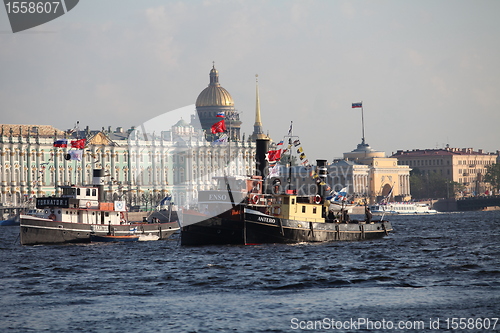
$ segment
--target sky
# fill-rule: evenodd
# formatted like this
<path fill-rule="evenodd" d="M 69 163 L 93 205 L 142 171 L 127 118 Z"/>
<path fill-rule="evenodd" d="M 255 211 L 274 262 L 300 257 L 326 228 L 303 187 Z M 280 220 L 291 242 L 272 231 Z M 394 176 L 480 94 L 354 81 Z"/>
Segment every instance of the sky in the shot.
<path fill-rule="evenodd" d="M 220 83 L 232 96 L 243 123 L 241 132 L 252 134 L 255 115 L 255 75 L 258 74 L 263 128 L 274 141 L 282 140 L 293 120 L 293 134 L 298 135 L 309 160 L 338 158 L 361 142 L 361 109 L 351 109 L 352 102 L 363 102 L 366 142 L 373 148 L 389 155 L 398 150 L 443 148 L 448 143 L 451 147 L 483 149 L 492 153 L 500 149 L 500 0 L 461 1 L 392 1 L 278 0 L 226 1 L 222 0 L 190 1 L 81 0 L 75 8 L 57 19 L 23 32 L 12 33 L 5 9 L 0 8 L 0 123 L 52 125 L 63 130 L 72 128 L 76 121 L 93 129 L 136 126 L 168 112 L 194 104 L 198 95 L 209 83 L 209 74 L 213 61 L 219 73 Z"/>

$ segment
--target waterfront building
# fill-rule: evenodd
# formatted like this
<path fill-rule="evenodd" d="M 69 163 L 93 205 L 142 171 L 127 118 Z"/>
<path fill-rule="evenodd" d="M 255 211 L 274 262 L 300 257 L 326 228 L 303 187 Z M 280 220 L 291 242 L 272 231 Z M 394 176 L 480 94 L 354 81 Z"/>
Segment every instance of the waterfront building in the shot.
<path fill-rule="evenodd" d="M 27 201 L 30 197 L 48 194 L 55 194 L 54 185 L 61 179 L 67 178 L 69 167 L 75 172 L 76 168 L 73 164 L 69 165 L 60 158 L 59 150 L 53 148 L 53 144 L 56 139 L 64 137 L 64 132 L 48 125 L 1 125 L 0 138 L 0 205 L 5 206 L 15 206 Z"/>
<path fill-rule="evenodd" d="M 76 133 L 71 136 L 50 126 L 21 125 L 3 125 L 5 135 L 0 135 L 0 203 L 4 206 L 18 206 L 35 197 L 60 195 L 59 186 L 72 184 L 81 185 L 92 184 L 92 170 L 101 168 L 105 170 L 105 190 L 107 200 L 125 200 L 131 207 L 140 206 L 150 208 L 168 194 L 173 194 L 175 202 L 181 205 L 195 204 L 198 190 L 205 190 L 214 185 L 213 176 L 222 176 L 224 167 L 229 164 L 229 173 L 242 175 L 254 173 L 255 144 L 251 142 L 233 142 L 217 145 L 204 139 L 203 133 L 197 132 L 192 125 L 181 120 L 166 133 L 156 136 L 148 136 L 148 140 L 141 140 L 142 136 L 134 128 L 124 133 L 120 128 L 115 131 L 78 131 L 78 138 L 87 138 L 86 146 L 78 160 L 68 159 L 74 149 L 69 146 L 70 142 L 76 140 Z M 54 142 L 65 137 L 68 141 L 68 147 L 54 147 Z M 33 128 L 39 128 L 38 135 L 34 133 Z"/>
<path fill-rule="evenodd" d="M 348 193 L 352 193 L 359 203 L 364 202 L 365 197 L 369 204 L 379 202 L 384 198 L 395 201 L 406 201 L 411 199 L 409 176 L 411 169 L 405 165 L 398 165 L 397 159 L 393 157 L 386 157 L 385 152 L 372 149 L 363 139 L 361 143 L 356 146 L 358 147 L 350 152 L 343 153 L 343 159 L 335 160 L 329 167 L 330 173 L 330 177 L 334 177 L 332 181 L 340 184 L 344 183 L 348 188 Z"/>
<path fill-rule="evenodd" d="M 363 141 L 355 150 L 345 153 L 343 159 L 335 159 L 330 163 L 326 165 L 328 172 L 326 182 L 330 190 L 337 191 L 346 188 L 349 197 L 360 204 L 372 204 L 385 199 L 393 201 L 406 201 L 411 199 L 409 178 L 410 168 L 405 165 L 398 165 L 396 158 L 386 157 L 384 152 L 375 150 Z M 312 166 L 295 166 L 291 168 L 280 166 L 278 173 L 281 184 L 287 188 L 297 189 L 302 194 L 309 195 L 316 190 L 316 181 L 313 176 L 316 172 Z M 288 176 L 291 171 L 292 177 Z"/>
<path fill-rule="evenodd" d="M 425 149 L 399 150 L 391 157 L 398 158 L 398 165 L 405 165 L 418 170 L 425 174 L 435 173 L 450 181 L 456 182 L 463 185 L 465 190 L 462 194 L 466 196 L 483 194 L 491 191 L 490 184 L 482 182 L 488 166 L 497 162 L 498 153 L 488 153 L 480 149 L 476 151 L 472 148 L 451 148 L 448 146 L 443 149 Z"/>
<path fill-rule="evenodd" d="M 64 131 L 45 125 L 1 125 L 0 142 L 0 204 L 4 206 L 19 206 L 31 201 L 35 197 L 60 195 L 60 185 L 92 185 L 93 175 L 92 170 L 102 168 L 105 172 L 105 192 L 107 200 L 125 200 L 130 208 L 150 208 L 167 195 L 172 195 L 175 203 L 181 206 L 188 206 L 197 203 L 198 191 L 210 189 L 215 183 L 212 177 L 224 175 L 224 170 L 231 175 L 253 174 L 255 169 L 255 143 L 239 139 L 241 122 L 234 109 L 234 103 L 230 94 L 218 84 L 218 73 L 214 66 L 210 73 L 210 85 L 199 94 L 190 124 L 182 119 L 169 128 L 165 128 L 159 133 L 143 133 L 140 128 L 131 128 L 126 131 L 120 127 L 113 131 L 110 127 L 99 130 L 81 129 L 76 127 L 72 130 Z M 222 120 L 215 115 L 222 110 L 230 120 L 232 129 L 230 142 L 215 143 L 207 130 L 216 122 Z M 85 147 L 80 154 L 73 154 L 77 149 L 71 147 L 71 141 L 86 139 Z M 67 144 L 54 144 L 61 139 Z"/>

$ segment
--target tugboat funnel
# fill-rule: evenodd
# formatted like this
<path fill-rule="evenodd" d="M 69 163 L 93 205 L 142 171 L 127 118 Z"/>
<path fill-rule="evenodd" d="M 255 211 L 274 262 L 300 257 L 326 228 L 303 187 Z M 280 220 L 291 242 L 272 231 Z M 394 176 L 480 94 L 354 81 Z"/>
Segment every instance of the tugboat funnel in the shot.
<path fill-rule="evenodd" d="M 317 173 L 319 177 L 320 182 L 318 185 L 318 192 L 317 194 L 323 198 L 325 197 L 325 190 L 328 173 L 327 167 L 326 166 L 327 160 L 319 160 L 319 159 L 315 162 L 317 162 Z"/>
<path fill-rule="evenodd" d="M 256 175 L 261 176 L 264 181 L 263 186 L 263 193 L 267 193 L 266 183 L 265 179 L 268 174 L 268 160 L 266 159 L 266 155 L 269 149 L 269 139 L 256 139 Z"/>
<path fill-rule="evenodd" d="M 104 194 L 104 170 L 102 169 L 94 169 L 93 172 L 93 186 L 97 187 L 98 191 L 98 198 L 99 202 L 103 202 L 105 201 Z"/>

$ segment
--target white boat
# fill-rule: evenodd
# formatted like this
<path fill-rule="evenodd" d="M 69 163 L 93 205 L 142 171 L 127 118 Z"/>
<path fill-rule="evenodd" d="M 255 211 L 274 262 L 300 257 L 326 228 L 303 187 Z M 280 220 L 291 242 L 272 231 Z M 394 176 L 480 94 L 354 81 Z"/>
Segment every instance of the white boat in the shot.
<path fill-rule="evenodd" d="M 372 205 L 370 208 L 372 214 L 378 214 L 401 215 L 417 215 L 434 214 L 438 213 L 427 204 L 412 202 L 388 202 L 390 203 Z"/>
<path fill-rule="evenodd" d="M 327 197 L 327 201 L 328 199 L 330 203 L 329 208 L 329 210 L 335 213 L 338 213 L 343 211 L 341 210 L 346 210 L 349 214 L 352 213 L 353 208 L 358 205 L 354 201 L 350 200 L 347 199 L 348 195 L 347 194 L 347 188 L 345 187 L 338 192 L 336 192 L 332 191 L 331 196 Z"/>
<path fill-rule="evenodd" d="M 132 233 L 139 237 L 143 236 L 143 240 L 150 240 L 165 239 L 180 229 L 177 220 L 135 223 L 128 220 L 128 215 L 124 201 L 107 202 L 103 199 L 104 193 L 101 178 L 104 173 L 102 169 L 94 170 L 94 179 L 97 185 L 91 186 L 61 186 L 62 193 L 61 197 L 46 197 L 36 198 L 36 208 L 42 213 L 34 215 L 20 214 L 20 240 L 22 245 L 91 242 L 91 236 L 126 236 Z M 126 240 L 131 237 L 121 237 Z"/>
<path fill-rule="evenodd" d="M 341 212 L 342 210 L 346 210 L 349 214 L 352 213 L 353 209 L 353 208 L 357 206 L 357 203 L 353 202 L 354 201 L 342 202 L 334 201 L 330 200 L 329 210 L 333 211 L 335 213 Z"/>

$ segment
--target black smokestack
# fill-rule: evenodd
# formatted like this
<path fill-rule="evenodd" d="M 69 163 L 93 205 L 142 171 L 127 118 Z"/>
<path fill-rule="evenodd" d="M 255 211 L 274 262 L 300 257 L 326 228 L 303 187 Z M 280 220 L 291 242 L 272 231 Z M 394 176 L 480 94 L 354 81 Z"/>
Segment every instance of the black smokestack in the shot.
<path fill-rule="evenodd" d="M 94 169 L 93 172 L 93 184 L 98 190 L 98 199 L 100 202 L 104 202 L 105 198 L 104 193 L 104 170 L 102 169 Z"/>
<path fill-rule="evenodd" d="M 266 154 L 268 153 L 269 147 L 269 139 L 257 139 L 256 142 L 256 172 L 255 170 L 256 175 L 261 176 L 263 180 L 268 174 L 268 162 L 266 158 Z M 264 183 L 263 193 L 266 193 L 266 187 Z"/>
<path fill-rule="evenodd" d="M 319 177 L 321 183 L 326 184 L 328 173 L 327 167 L 326 166 L 327 160 L 317 160 L 317 173 Z M 325 189 L 326 185 L 324 185 L 318 184 L 318 194 L 322 197 L 326 196 L 325 195 Z"/>

